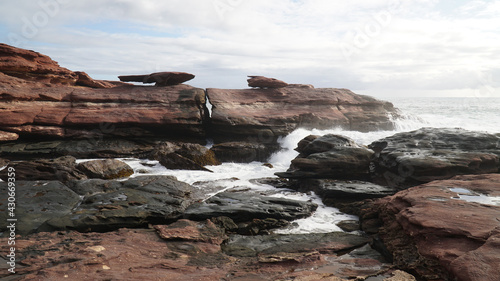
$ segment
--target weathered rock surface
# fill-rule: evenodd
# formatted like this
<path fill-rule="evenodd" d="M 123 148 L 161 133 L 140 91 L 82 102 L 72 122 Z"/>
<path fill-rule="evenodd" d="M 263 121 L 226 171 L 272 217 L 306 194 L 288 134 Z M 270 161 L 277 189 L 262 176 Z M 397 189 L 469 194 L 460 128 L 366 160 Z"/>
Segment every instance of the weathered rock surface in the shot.
<path fill-rule="evenodd" d="M 9 275 L 6 269 L 0 272 L 0 278 L 16 278 L 15 280 L 116 280 L 206 280 L 210 281 L 227 280 L 288 280 L 307 281 L 328 280 L 343 281 L 358 278 L 390 281 L 401 280 L 410 281 L 415 279 L 407 273 L 391 269 L 389 264 L 385 263 L 378 254 L 366 246 L 353 250 L 348 254 L 334 253 L 340 249 L 364 244 L 363 238 L 348 238 L 344 234 L 339 241 L 318 241 L 322 251 L 311 250 L 306 244 L 301 244 L 306 251 L 300 251 L 300 245 L 294 245 L 295 252 L 282 252 L 258 255 L 258 257 L 236 257 L 225 254 L 221 249 L 221 233 L 208 222 L 196 222 L 182 221 L 173 225 L 156 225 L 156 231 L 149 229 L 123 229 L 106 233 L 48 232 L 34 234 L 16 239 L 16 275 Z M 286 241 L 280 244 L 290 244 L 293 240 L 283 236 Z M 7 245 L 7 238 L 0 238 L 1 245 Z M 177 235 L 176 230 L 181 230 L 188 235 Z"/>
<path fill-rule="evenodd" d="M 76 159 L 71 156 L 66 156 L 53 159 L 42 159 L 30 161 L 18 161 L 20 162 L 13 161 L 9 163 L 8 167 L 15 168 L 16 180 L 32 181 L 35 180 L 50 180 L 67 181 L 77 179 L 86 179 L 87 175 L 76 168 Z M 7 181 L 8 175 L 8 168 L 0 171 L 0 179 Z"/>
<path fill-rule="evenodd" d="M 485 280 L 497 280 L 500 275 L 500 250 L 499 246 L 500 236 L 500 174 L 485 174 L 483 175 L 467 175 L 457 176 L 451 179 L 434 181 L 399 192 L 393 196 L 376 200 L 373 207 L 362 209 L 361 220 L 373 221 L 378 219 L 381 227 L 378 234 L 392 255 L 394 263 L 397 267 L 407 270 L 416 272 L 426 280 L 457 280 L 462 281 Z"/>
<path fill-rule="evenodd" d="M 157 83 L 154 86 L 170 86 L 177 85 L 190 80 L 196 76 L 190 73 L 180 72 L 156 72 L 158 73 L 153 73 L 146 75 L 133 75 L 119 76 L 120 81 L 127 82 Z"/>
<path fill-rule="evenodd" d="M 203 202 L 192 204 L 184 213 L 185 217 L 194 220 L 201 220 L 208 219 L 215 217 L 225 216 L 230 218 L 236 222 L 252 221 L 254 219 L 263 219 L 267 218 L 282 219 L 290 221 L 296 219 L 303 218 L 311 215 L 316 209 L 317 205 L 313 203 L 288 199 L 283 198 L 263 196 L 252 193 L 240 192 L 221 192 Z"/>
<path fill-rule="evenodd" d="M 357 144 L 352 140 L 346 137 L 332 134 L 328 134 L 320 137 L 316 136 L 309 136 L 300 141 L 296 149 L 300 154 L 292 162 L 290 167 L 287 172 L 281 173 L 277 173 L 278 176 L 286 178 L 319 178 L 342 179 L 352 179 L 369 180 L 369 167 L 373 151 Z"/>
<path fill-rule="evenodd" d="M 80 163 L 75 167 L 84 173 L 90 178 L 108 179 L 114 179 L 128 177 L 134 173 L 133 169 L 127 164 L 122 161 L 115 159 L 106 159 L 102 160 L 96 160 L 86 161 Z"/>
<path fill-rule="evenodd" d="M 336 126 L 351 130 L 368 131 L 382 129 L 393 129 L 393 124 L 389 118 L 388 114 L 398 114 L 391 103 L 380 101 L 370 97 L 357 95 L 347 89 L 315 89 L 300 87 L 286 87 L 277 89 L 251 89 L 237 90 L 208 88 L 207 93 L 212 105 L 211 126 L 215 142 L 230 141 L 240 141 L 266 143 L 274 143 L 277 137 L 285 135 L 299 127 L 313 128 L 330 128 Z"/>
<path fill-rule="evenodd" d="M 282 88 L 288 86 L 288 83 L 285 82 L 274 78 L 270 78 L 262 76 L 249 76 L 248 75 L 249 79 L 247 79 L 248 85 L 249 87 L 268 88 Z"/>
<path fill-rule="evenodd" d="M 401 188 L 440 179 L 447 179 L 459 174 L 472 174 L 495 173 L 500 172 L 500 135 L 469 131 L 456 128 L 423 128 L 415 131 L 402 133 L 373 142 L 370 147 L 377 152 L 373 162 L 373 171 L 372 175 L 375 181 L 382 184 Z"/>
<path fill-rule="evenodd" d="M 11 132 L 0 131 L 0 142 L 3 141 L 13 141 L 18 139 L 19 137 L 19 135 L 15 133 Z"/>

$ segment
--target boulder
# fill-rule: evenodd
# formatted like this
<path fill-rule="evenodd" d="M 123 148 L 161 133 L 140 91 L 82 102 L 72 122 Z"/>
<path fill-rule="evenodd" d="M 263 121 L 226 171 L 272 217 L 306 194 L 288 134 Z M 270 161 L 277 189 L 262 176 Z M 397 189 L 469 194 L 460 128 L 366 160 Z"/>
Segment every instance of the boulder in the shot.
<path fill-rule="evenodd" d="M 135 75 L 117 76 L 121 80 L 119 81 L 130 82 L 155 83 L 156 86 L 170 86 L 177 85 L 190 80 L 196 77 L 192 74 L 183 72 L 156 72 L 158 73 L 153 73 L 146 75 Z"/>
<path fill-rule="evenodd" d="M 84 173 L 90 178 L 110 179 L 114 179 L 128 177 L 134 173 L 133 169 L 127 164 L 122 161 L 115 159 L 107 159 L 103 160 L 96 160 L 86 161 L 80 163 L 75 167 Z"/>
<path fill-rule="evenodd" d="M 196 203 L 188 207 L 184 213 L 185 218 L 193 220 L 201 220 L 208 219 L 215 217 L 225 216 L 230 218 L 236 222 L 247 222 L 256 219 L 264 219 L 269 218 L 289 220 L 289 221 L 310 216 L 316 210 L 317 205 L 313 203 L 281 198 L 264 196 L 251 193 L 241 192 L 221 192 L 203 202 Z"/>
<path fill-rule="evenodd" d="M 498 173 L 500 166 L 500 148 L 498 144 L 500 140 L 500 134 L 491 134 L 464 130 L 457 128 L 423 128 L 415 131 L 400 133 L 374 142 L 370 146 L 376 153 L 372 163 L 372 178 L 378 183 L 400 188 L 416 185 L 434 180 L 447 179 L 456 175 L 469 174 Z"/>
<path fill-rule="evenodd" d="M 268 88 L 280 88 L 288 86 L 288 83 L 278 80 L 274 78 L 270 78 L 262 76 L 249 76 L 248 75 L 249 79 L 247 79 L 248 85 L 249 87 Z"/>
<path fill-rule="evenodd" d="M 298 179 L 305 178 L 355 179 L 362 180 L 368 180 L 370 172 L 369 167 L 373 151 L 357 144 L 352 140 L 346 137 L 332 134 L 328 134 L 321 137 L 313 136 L 309 136 L 299 142 L 297 150 L 300 154 L 296 158 L 292 160 L 290 167 L 286 172 L 276 174 L 281 177 Z"/>
<path fill-rule="evenodd" d="M 189 143 L 182 143 L 160 142 L 151 153 L 150 158 L 160 161 L 160 164 L 169 169 L 201 170 L 206 171 L 211 171 L 203 166 L 208 165 L 219 165 L 221 164 L 217 159 L 213 151 L 199 144 Z"/>
<path fill-rule="evenodd" d="M 371 208 L 361 208 L 361 220 L 372 220 L 379 219 L 379 235 L 388 250 L 395 265 L 399 268 L 415 272 L 424 280 L 458 280 L 462 281 L 483 280 L 496 280 L 500 276 L 499 257 L 500 226 L 498 220 L 500 216 L 500 174 L 484 174 L 480 175 L 465 175 L 457 176 L 447 180 L 437 180 L 401 191 L 394 195 L 374 201 Z"/>

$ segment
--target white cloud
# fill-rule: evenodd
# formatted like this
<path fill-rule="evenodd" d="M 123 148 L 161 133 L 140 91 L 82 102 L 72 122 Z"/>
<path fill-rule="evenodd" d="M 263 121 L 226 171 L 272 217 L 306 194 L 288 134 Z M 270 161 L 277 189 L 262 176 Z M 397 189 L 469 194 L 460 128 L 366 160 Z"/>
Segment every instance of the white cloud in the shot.
<path fill-rule="evenodd" d="M 168 1 L 96 0 L 83 1 L 39 0 L 35 6 L 32 1 L 20 0 L 3 3 L 0 15 L 0 23 L 7 27 L 8 33 L 18 35 L 23 39 L 22 46 L 50 55 L 62 65 L 71 69 L 86 71 L 94 77 L 110 79 L 122 74 L 143 73 L 172 70 L 193 72 L 197 77 L 191 84 L 202 87 L 246 87 L 246 75 L 262 74 L 281 79 L 291 83 L 309 83 L 321 87 L 343 87 L 382 95 L 388 90 L 405 92 L 409 87 L 413 91 L 473 91 L 484 84 L 473 73 L 489 74 L 497 71 L 500 60 L 496 53 L 500 46 L 499 21 L 500 1 L 461 1 L 462 5 L 451 5 L 446 1 L 358 0 L 350 1 L 304 0 L 300 1 L 284 0 L 267 1 L 261 0 L 172 0 Z M 35 35 L 24 36 L 30 23 L 38 30 Z M 488 83 L 495 87 L 500 86 L 498 81 L 490 79 Z M 1 40 L 11 44 L 10 38 L 3 36 Z M 43 23 L 43 13 L 47 14 L 47 22 Z"/>

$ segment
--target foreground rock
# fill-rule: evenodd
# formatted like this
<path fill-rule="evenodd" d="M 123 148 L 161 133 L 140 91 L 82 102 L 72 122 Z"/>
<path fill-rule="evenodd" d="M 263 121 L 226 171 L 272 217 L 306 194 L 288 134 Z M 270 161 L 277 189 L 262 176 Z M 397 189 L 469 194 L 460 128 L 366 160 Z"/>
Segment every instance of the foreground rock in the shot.
<path fill-rule="evenodd" d="M 415 131 L 402 133 L 374 142 L 369 146 L 376 151 L 376 156 L 373 162 L 373 177 L 375 181 L 382 184 L 401 188 L 440 179 L 447 179 L 459 174 L 473 174 L 496 173 L 500 171 L 500 134 L 496 135 L 459 129 L 441 128 L 423 128 Z"/>
<path fill-rule="evenodd" d="M 275 236 L 273 241 L 264 237 L 233 237 L 226 243 L 222 242 L 226 236 L 209 221 L 201 222 L 180 221 L 170 225 L 155 225 L 154 229 L 122 229 L 106 233 L 53 232 L 40 233 L 16 239 L 16 275 L 10 275 L 5 269 L 0 273 L 0 277 L 7 278 L 15 276 L 17 280 L 61 280 L 65 279 L 78 280 L 100 280 L 104 279 L 129 280 L 240 280 L 328 280 L 343 281 L 357 278 L 381 280 L 404 280 L 410 281 L 415 279 L 407 273 L 393 269 L 375 252 L 365 245 L 366 238 L 347 234 L 289 235 Z M 237 256 L 247 248 L 254 253 L 250 256 Z M 0 242 L 6 246 L 7 238 L 0 238 Z M 356 248 L 347 255 L 342 252 Z M 306 241 L 316 241 L 317 247 Z M 259 245 L 264 240 L 266 248 Z"/>
<path fill-rule="evenodd" d="M 158 73 L 153 73 L 146 75 L 137 75 L 119 76 L 120 81 L 127 82 L 157 83 L 154 86 L 170 86 L 177 85 L 190 80 L 196 76 L 190 73 L 180 72 L 156 72 Z"/>
<path fill-rule="evenodd" d="M 393 196 L 377 200 L 372 208 L 363 208 L 361 217 L 363 220 L 362 225 L 373 225 L 373 221 L 379 220 L 380 226 L 379 235 L 391 254 L 395 265 L 400 268 L 416 272 L 425 280 L 457 280 L 462 281 L 485 280 L 497 280 L 500 275 L 500 269 L 498 265 L 500 261 L 500 222 L 500 174 L 457 176 L 448 180 L 435 181 L 399 192 Z"/>
<path fill-rule="evenodd" d="M 35 232 L 73 229 L 80 231 L 109 231 L 124 227 L 140 227 L 152 223 L 168 223 L 180 218 L 187 207 L 201 198 L 197 191 L 191 186 L 168 176 L 144 176 L 121 181 L 92 180 L 74 181 L 65 185 L 57 181 L 17 181 L 17 201 L 16 215 L 23 218 L 23 223 L 17 234 L 24 235 Z M 0 189 L 6 193 L 8 183 L 0 182 Z M 2 196 L 2 205 L 6 206 L 7 198 Z M 7 212 L 2 212 L 1 216 L 6 219 Z M 5 231 L 4 226 L 0 231 Z"/>
<path fill-rule="evenodd" d="M 344 179 L 352 179 L 369 180 L 369 166 L 373 151 L 359 145 L 349 138 L 338 135 L 328 134 L 320 137 L 311 135 L 300 141 L 296 149 L 300 154 L 292 162 L 290 167 L 287 172 L 281 173 L 277 173 L 278 176 L 286 178 L 321 178 Z"/>

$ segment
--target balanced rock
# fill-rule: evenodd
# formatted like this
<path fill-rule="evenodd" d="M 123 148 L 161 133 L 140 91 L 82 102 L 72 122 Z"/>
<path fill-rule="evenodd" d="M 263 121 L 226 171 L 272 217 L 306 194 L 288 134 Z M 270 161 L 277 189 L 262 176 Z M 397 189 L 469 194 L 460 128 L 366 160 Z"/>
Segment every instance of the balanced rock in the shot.
<path fill-rule="evenodd" d="M 158 73 L 153 73 L 146 75 L 134 75 L 118 76 L 119 80 L 125 82 L 133 82 L 152 83 L 156 83 L 155 86 L 168 86 L 177 85 L 190 80 L 196 76 L 190 73 L 180 72 L 156 72 Z"/>
<path fill-rule="evenodd" d="M 248 85 L 249 87 L 266 88 L 280 88 L 288 86 L 288 83 L 282 81 L 274 78 L 270 78 L 262 76 L 247 76 L 251 78 L 247 79 Z"/>

